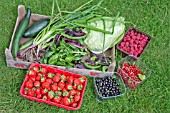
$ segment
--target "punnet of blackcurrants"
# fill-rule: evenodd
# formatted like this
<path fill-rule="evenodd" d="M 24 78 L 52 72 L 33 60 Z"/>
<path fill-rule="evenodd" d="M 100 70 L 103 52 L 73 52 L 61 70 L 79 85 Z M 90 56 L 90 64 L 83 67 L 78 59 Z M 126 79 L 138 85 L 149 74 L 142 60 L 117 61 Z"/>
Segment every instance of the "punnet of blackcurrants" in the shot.
<path fill-rule="evenodd" d="M 107 77 L 105 78 L 99 78 L 96 80 L 96 84 L 99 94 L 103 96 L 101 97 L 107 97 L 120 95 L 121 93 L 119 86 L 120 86 L 120 85 L 116 79 L 111 77 Z"/>
<path fill-rule="evenodd" d="M 106 75 L 98 77 L 95 77 L 94 80 L 95 87 L 97 95 L 95 96 L 97 96 L 97 100 L 100 100 L 98 101 L 102 100 L 102 101 L 106 99 L 111 99 L 109 98 L 120 96 L 124 94 L 125 92 L 125 86 L 122 79 L 121 80 L 121 76 L 117 73 L 115 73 L 111 75 Z"/>

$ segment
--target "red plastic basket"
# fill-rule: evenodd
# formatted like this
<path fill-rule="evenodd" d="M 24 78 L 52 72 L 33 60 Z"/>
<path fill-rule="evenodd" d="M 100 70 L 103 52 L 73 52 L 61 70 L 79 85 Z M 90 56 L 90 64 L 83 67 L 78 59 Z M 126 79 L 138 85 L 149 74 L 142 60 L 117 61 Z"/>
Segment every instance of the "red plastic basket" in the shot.
<path fill-rule="evenodd" d="M 76 110 L 80 109 L 83 99 L 84 93 L 86 88 L 87 82 L 87 78 L 83 76 L 85 79 L 85 83 L 84 81 L 82 92 L 81 90 L 80 101 L 79 100 L 78 104 L 76 108 L 70 106 L 66 106 L 61 104 L 55 103 L 51 101 L 44 100 L 36 98 L 37 97 L 33 97 L 23 94 L 23 92 L 25 83 L 29 78 L 27 74 L 22 85 L 20 89 L 20 95 L 33 101 L 35 101 L 39 102 L 44 103 L 55 106 L 69 110 Z M 71 72 L 66 71 L 58 69 L 59 68 L 55 68 L 41 64 L 34 63 L 29 67 L 29 71 L 33 66 L 37 66 L 41 67 L 39 66 L 44 67 L 46 67 L 48 72 L 55 72 L 66 75 L 67 76 L 73 76 L 73 78 L 77 78 L 82 77 L 82 75 L 73 73 Z"/>

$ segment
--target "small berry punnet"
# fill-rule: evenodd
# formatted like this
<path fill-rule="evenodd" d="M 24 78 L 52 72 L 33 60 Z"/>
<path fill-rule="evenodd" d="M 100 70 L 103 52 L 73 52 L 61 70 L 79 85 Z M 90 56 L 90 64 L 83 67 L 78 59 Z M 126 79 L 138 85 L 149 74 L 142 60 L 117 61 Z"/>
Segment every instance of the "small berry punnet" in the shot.
<path fill-rule="evenodd" d="M 118 68 L 117 72 L 121 75 L 121 77 L 123 80 L 125 85 L 129 87 L 130 90 L 133 90 L 149 77 L 151 74 L 151 70 L 140 60 L 135 60 L 132 56 L 128 56 L 126 57 L 121 59 L 118 64 Z"/>
<path fill-rule="evenodd" d="M 140 56 L 141 55 L 148 44 L 151 38 L 147 35 L 146 35 L 138 30 L 134 28 L 130 28 L 127 32 L 122 40 L 118 45 L 117 48 L 122 51 L 126 53 L 127 54 L 134 56 L 136 58 Z"/>

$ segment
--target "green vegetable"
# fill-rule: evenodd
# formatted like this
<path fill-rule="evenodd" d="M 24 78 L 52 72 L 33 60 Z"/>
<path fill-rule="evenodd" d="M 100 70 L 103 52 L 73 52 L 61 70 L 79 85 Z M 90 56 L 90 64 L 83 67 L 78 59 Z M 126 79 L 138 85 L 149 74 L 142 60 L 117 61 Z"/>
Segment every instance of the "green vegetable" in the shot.
<path fill-rule="evenodd" d="M 56 0 L 57 10 L 58 8 L 58 15 L 57 13 L 55 17 L 54 10 L 54 6 L 55 0 L 53 0 L 52 11 L 51 15 L 50 22 L 44 29 L 39 32 L 35 39 L 33 43 L 34 45 L 38 45 L 40 47 L 37 49 L 43 49 L 44 47 L 44 45 L 48 45 L 46 41 L 47 40 L 48 40 L 51 36 L 53 40 L 56 37 L 52 37 L 57 35 L 55 34 L 61 34 L 66 37 L 72 39 L 80 39 L 85 37 L 86 36 L 77 37 L 73 37 L 68 35 L 62 32 L 66 30 L 63 28 L 77 28 L 81 27 L 82 28 L 83 26 L 86 27 L 86 25 L 89 29 L 100 30 L 100 29 L 95 28 L 87 25 L 85 23 L 90 19 L 94 17 L 98 17 L 102 15 L 98 15 L 92 12 L 98 9 L 101 4 L 103 0 L 101 0 L 98 4 L 91 7 L 85 10 L 84 9 L 86 6 L 87 5 L 93 1 L 93 0 L 90 1 L 84 4 L 72 12 L 71 13 L 63 14 L 63 13 L 60 8 L 58 2 L 58 0 Z M 111 33 L 109 32 L 102 30 L 101 31 L 108 33 Z M 84 24 L 85 24 L 85 26 L 83 25 Z"/>
<path fill-rule="evenodd" d="M 95 56 L 93 56 L 89 59 L 95 61 L 97 57 Z"/>
<path fill-rule="evenodd" d="M 19 50 L 22 50 L 33 44 L 34 39 L 33 39 L 29 40 L 29 41 L 25 43 L 20 46 Z"/>
<path fill-rule="evenodd" d="M 57 47 L 54 43 L 50 48 L 50 49 L 45 55 L 42 59 L 46 59 L 48 60 L 47 63 L 50 64 L 64 66 L 69 66 L 73 67 L 74 66 L 74 62 L 72 61 L 81 60 L 83 56 L 87 54 L 87 52 L 85 52 L 82 50 L 76 47 L 66 43 L 64 40 L 61 40 L 59 45 Z"/>
<path fill-rule="evenodd" d="M 102 68 L 102 72 L 105 72 L 108 68 L 108 66 L 103 66 Z"/>
<path fill-rule="evenodd" d="M 65 58 L 65 62 L 70 63 L 75 60 L 75 57 L 73 56 L 68 56 Z"/>
<path fill-rule="evenodd" d="M 81 39 L 86 37 L 86 35 L 84 36 L 79 37 L 75 37 L 68 35 L 64 33 L 61 33 L 61 35 L 70 39 Z"/>
<path fill-rule="evenodd" d="M 19 44 L 21 39 L 29 24 L 30 20 L 31 13 L 31 9 L 29 7 L 27 10 L 27 13 L 25 17 L 22 21 L 18 27 L 16 32 L 14 38 L 12 46 L 12 54 L 14 58 L 16 58 L 18 50 L 19 50 Z"/>
<path fill-rule="evenodd" d="M 44 28 L 49 24 L 50 20 L 51 19 L 42 19 L 36 22 L 29 28 L 27 30 L 24 34 L 24 36 L 25 38 L 30 37 L 34 37 Z"/>
<path fill-rule="evenodd" d="M 104 25 L 107 32 L 108 31 L 112 32 L 113 28 L 114 25 L 114 30 L 113 34 L 107 34 L 105 33 L 92 30 L 90 30 L 90 32 L 84 42 L 85 42 L 85 43 L 90 51 L 96 54 L 99 54 L 107 50 L 114 42 L 124 31 L 125 27 L 124 22 L 124 18 L 122 17 L 118 17 L 118 18 L 115 23 L 115 25 L 113 21 L 114 20 L 110 20 L 106 19 L 105 21 L 101 20 L 98 20 L 94 22 L 88 23 L 90 26 L 97 27 L 99 29 L 103 29 L 104 31 Z"/>
<path fill-rule="evenodd" d="M 141 81 L 145 79 L 145 75 L 139 74 L 138 75 L 138 76 Z"/>
<path fill-rule="evenodd" d="M 83 62 L 83 63 L 86 68 L 93 69 L 98 69 L 102 66 L 100 65 L 94 66 L 89 64 L 85 62 Z"/>
<path fill-rule="evenodd" d="M 54 54 L 56 52 L 52 51 L 47 51 L 49 52 L 45 53 L 44 58 L 48 58 Z"/>
<path fill-rule="evenodd" d="M 44 63 L 47 64 L 47 59 L 44 59 Z"/>
<path fill-rule="evenodd" d="M 113 34 L 111 33 L 113 32 L 104 30 L 101 28 L 95 27 L 82 24 L 78 23 L 73 23 L 76 25 L 82 27 L 87 28 L 91 30 L 93 30 L 97 32 L 100 32 L 108 34 Z"/>
<path fill-rule="evenodd" d="M 48 63 L 49 64 L 53 64 L 57 63 L 59 57 L 58 53 L 57 53 L 53 55 L 49 58 Z"/>

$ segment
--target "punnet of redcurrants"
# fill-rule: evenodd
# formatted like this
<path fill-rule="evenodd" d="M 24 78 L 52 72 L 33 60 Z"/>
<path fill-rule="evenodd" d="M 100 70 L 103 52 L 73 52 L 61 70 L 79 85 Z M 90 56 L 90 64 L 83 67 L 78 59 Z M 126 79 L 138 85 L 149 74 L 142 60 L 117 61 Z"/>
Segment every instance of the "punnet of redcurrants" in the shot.
<path fill-rule="evenodd" d="M 117 79 L 111 76 L 106 76 L 108 77 L 101 78 L 97 78 L 95 81 L 98 92 L 102 97 L 109 97 L 121 95 L 120 86 L 120 84 L 119 84 Z"/>

